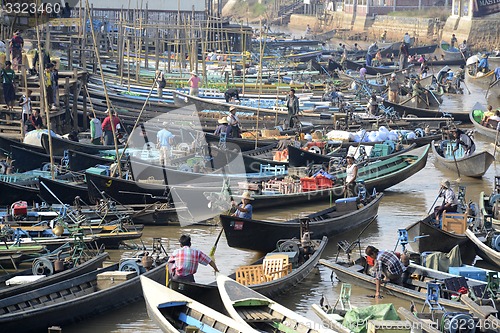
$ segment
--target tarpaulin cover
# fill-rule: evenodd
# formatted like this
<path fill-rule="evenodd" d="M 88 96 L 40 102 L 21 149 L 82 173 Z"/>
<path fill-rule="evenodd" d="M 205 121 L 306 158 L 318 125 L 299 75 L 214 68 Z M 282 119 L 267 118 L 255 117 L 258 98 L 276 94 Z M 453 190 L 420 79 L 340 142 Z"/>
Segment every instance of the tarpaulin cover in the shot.
<path fill-rule="evenodd" d="M 400 320 L 400 319 L 393 305 L 391 304 L 381 304 L 379 305 L 375 305 L 362 308 L 355 308 L 347 312 L 345 316 L 342 324 L 353 332 L 358 333 L 366 333 L 368 320 Z"/>

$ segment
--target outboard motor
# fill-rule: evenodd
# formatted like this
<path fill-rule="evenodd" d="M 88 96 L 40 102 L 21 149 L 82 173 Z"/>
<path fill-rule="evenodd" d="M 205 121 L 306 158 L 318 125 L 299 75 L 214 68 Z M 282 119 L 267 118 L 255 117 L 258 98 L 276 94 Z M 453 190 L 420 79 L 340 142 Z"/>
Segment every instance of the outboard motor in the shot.
<path fill-rule="evenodd" d="M 476 330 L 476 323 L 470 313 L 464 313 L 450 312 L 443 315 L 441 324 L 442 326 L 442 332 L 447 333 L 474 333 Z"/>

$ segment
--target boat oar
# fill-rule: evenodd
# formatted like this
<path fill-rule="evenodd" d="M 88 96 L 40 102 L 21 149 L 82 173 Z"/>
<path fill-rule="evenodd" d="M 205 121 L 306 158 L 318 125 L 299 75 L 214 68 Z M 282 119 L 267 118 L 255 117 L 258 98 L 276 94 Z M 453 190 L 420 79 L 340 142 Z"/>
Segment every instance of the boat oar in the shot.
<path fill-rule="evenodd" d="M 487 91 L 485 95 L 485 98 L 487 98 L 490 88 L 494 86 L 499 83 L 500 79 L 500 78 L 496 80 L 491 84 L 489 85 Z"/>
<path fill-rule="evenodd" d="M 455 151 L 453 151 L 453 155 L 454 161 L 457 171 L 458 175 L 458 180 L 457 178 L 456 182 L 460 182 L 461 180 L 460 172 L 459 169 L 455 154 Z"/>
<path fill-rule="evenodd" d="M 494 151 L 493 158 L 495 159 L 496 152 L 497 148 L 498 141 L 497 141 L 498 139 L 499 129 L 497 125 L 497 130 L 495 138 L 494 147 Z"/>
<path fill-rule="evenodd" d="M 429 215 L 431 211 L 435 205 L 437 201 L 441 195 L 442 191 L 441 187 L 438 194 L 438 195 L 434 201 L 431 207 L 427 213 L 426 215 Z"/>
<path fill-rule="evenodd" d="M 222 228 L 219 233 L 213 246 L 209 254 L 209 256 L 215 263 L 215 257 L 214 257 L 217 246 L 222 234 L 224 230 L 223 228 Z M 231 203 L 233 200 L 232 194 L 231 192 L 229 183 L 224 183 L 228 186 L 227 187 L 230 197 Z M 226 214 L 230 214 L 232 207 L 230 207 Z"/>

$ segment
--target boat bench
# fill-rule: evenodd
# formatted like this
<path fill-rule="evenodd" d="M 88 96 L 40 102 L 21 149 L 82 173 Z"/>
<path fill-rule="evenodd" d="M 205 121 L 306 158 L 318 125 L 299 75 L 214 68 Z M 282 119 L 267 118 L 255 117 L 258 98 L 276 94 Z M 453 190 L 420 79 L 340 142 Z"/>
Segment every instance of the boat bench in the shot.
<path fill-rule="evenodd" d="M 273 322 L 278 321 L 281 319 L 274 316 L 266 311 L 267 307 L 237 307 L 236 310 L 239 315 L 247 322 Z"/>
<path fill-rule="evenodd" d="M 289 255 L 276 254 L 271 256 L 267 256 L 263 261 L 263 264 L 259 265 L 240 266 L 236 271 L 236 281 L 241 284 L 246 286 L 251 285 L 258 284 L 275 280 L 289 274 L 292 270 L 292 265 L 289 261 Z"/>

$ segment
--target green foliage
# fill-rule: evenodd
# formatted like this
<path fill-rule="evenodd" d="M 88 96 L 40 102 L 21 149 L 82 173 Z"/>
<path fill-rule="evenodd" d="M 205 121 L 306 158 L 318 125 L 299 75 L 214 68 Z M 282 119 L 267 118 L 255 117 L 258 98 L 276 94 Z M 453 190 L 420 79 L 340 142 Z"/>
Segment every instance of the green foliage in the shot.
<path fill-rule="evenodd" d="M 267 9 L 265 5 L 257 2 L 252 5 L 250 9 L 252 13 L 254 16 L 258 16 L 263 15 L 266 11 Z"/>

